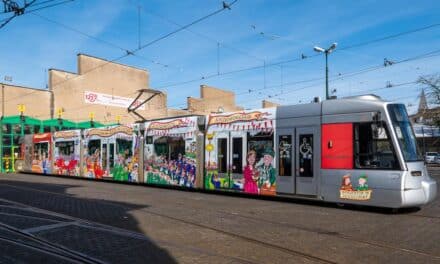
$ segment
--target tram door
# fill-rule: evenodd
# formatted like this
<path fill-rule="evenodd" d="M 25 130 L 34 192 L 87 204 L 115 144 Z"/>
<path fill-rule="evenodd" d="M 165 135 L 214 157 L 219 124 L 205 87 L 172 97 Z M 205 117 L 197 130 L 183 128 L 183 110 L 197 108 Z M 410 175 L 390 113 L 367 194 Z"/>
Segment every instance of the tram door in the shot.
<path fill-rule="evenodd" d="M 101 150 L 102 168 L 109 174 L 110 174 L 110 170 L 114 167 L 115 151 L 115 142 L 112 140 L 107 139 L 103 139 L 102 141 L 101 139 Z"/>
<path fill-rule="evenodd" d="M 102 169 L 106 171 L 108 171 L 108 145 L 106 141 L 105 140 L 101 140 L 101 159 Z"/>
<path fill-rule="evenodd" d="M 230 156 L 231 172 L 230 176 L 231 188 L 237 188 L 242 189 L 243 187 L 241 182 L 243 170 L 243 138 L 241 137 L 236 137 L 232 136 L 231 143 L 232 145 L 230 149 Z"/>
<path fill-rule="evenodd" d="M 224 179 L 229 177 L 228 174 L 228 138 L 217 138 L 217 159 L 218 175 L 219 177 Z"/>
<path fill-rule="evenodd" d="M 317 134 L 316 129 L 312 127 L 306 127 L 302 128 L 296 128 L 296 162 L 295 166 L 296 190 L 296 194 L 309 195 L 317 195 L 317 184 L 318 182 L 317 177 L 319 172 L 317 159 L 319 154 L 317 150 L 319 149 Z"/>

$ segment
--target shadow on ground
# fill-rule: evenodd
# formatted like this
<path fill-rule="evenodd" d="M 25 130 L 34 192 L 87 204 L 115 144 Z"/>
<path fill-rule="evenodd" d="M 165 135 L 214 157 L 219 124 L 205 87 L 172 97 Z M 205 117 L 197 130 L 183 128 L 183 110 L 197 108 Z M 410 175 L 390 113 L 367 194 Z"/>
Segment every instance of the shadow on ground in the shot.
<path fill-rule="evenodd" d="M 136 234 L 132 232 L 142 233 L 136 220 L 128 211 L 149 207 L 144 205 L 96 199 L 91 199 L 79 197 L 66 193 L 69 188 L 82 187 L 78 185 L 72 185 L 37 183 L 0 179 L 0 198 L 38 208 L 110 226 L 132 231 L 125 234 L 119 230 L 108 230 L 97 228 L 93 224 L 78 224 L 63 226 L 56 228 L 43 229 L 33 234 L 37 236 L 51 242 L 105 261 L 111 263 L 176 263 L 175 259 L 164 249 L 158 246 L 145 235 Z M 20 221 L 8 222 L 21 230 L 25 226 L 19 226 Z"/>

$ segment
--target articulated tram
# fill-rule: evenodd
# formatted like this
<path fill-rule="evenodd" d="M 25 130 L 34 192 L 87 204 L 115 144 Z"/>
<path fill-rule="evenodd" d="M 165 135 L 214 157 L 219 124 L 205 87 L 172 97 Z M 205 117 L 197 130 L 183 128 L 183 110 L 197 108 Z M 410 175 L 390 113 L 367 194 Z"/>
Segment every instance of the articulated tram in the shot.
<path fill-rule="evenodd" d="M 56 132 L 52 134 L 35 134 L 24 140 L 26 154 L 24 170 L 39 173 L 61 174 L 70 176 L 165 185 L 172 185 L 193 188 L 242 192 L 251 195 L 275 195 L 335 202 L 394 208 L 423 206 L 435 198 L 437 190 L 436 182 L 429 176 L 417 145 L 415 136 L 404 105 L 384 101 L 372 94 L 300 105 L 284 106 L 227 113 L 216 113 L 205 116 L 186 116 L 153 120 L 131 125 Z"/>

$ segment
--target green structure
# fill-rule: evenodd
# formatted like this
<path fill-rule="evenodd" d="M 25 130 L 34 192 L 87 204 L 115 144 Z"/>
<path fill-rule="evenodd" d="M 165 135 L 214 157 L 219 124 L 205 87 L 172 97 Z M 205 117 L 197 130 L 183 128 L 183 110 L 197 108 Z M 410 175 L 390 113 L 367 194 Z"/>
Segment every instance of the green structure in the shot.
<path fill-rule="evenodd" d="M 114 125 L 112 124 L 107 125 L 94 121 L 86 121 L 78 123 L 72 122 L 72 121 L 60 118 L 41 120 L 23 115 L 16 115 L 14 116 L 6 116 L 0 119 L 0 172 L 15 172 L 15 165 L 17 160 L 23 160 L 24 158 L 22 147 L 25 135 L 30 135 L 40 133 L 51 133 L 56 131 L 80 129 L 96 128 Z"/>
<path fill-rule="evenodd" d="M 4 117 L 0 120 L 0 139 L 1 137 L 0 156 L 1 160 L 0 165 L 0 172 L 14 172 L 15 169 L 14 165 L 16 160 L 22 159 L 22 151 L 21 146 L 24 135 L 28 134 L 32 134 L 42 132 L 43 128 L 40 120 L 30 117 L 22 115 L 18 115 L 14 116 L 10 116 Z"/>
<path fill-rule="evenodd" d="M 78 124 L 71 121 L 63 119 L 58 118 L 56 119 L 49 119 L 41 121 L 43 128 L 43 132 L 51 132 L 56 131 L 67 130 L 76 129 Z"/>
<path fill-rule="evenodd" d="M 95 128 L 107 126 L 103 124 L 95 121 L 83 121 L 85 122 L 81 122 L 77 123 L 77 124 L 76 128 L 81 129 Z"/>

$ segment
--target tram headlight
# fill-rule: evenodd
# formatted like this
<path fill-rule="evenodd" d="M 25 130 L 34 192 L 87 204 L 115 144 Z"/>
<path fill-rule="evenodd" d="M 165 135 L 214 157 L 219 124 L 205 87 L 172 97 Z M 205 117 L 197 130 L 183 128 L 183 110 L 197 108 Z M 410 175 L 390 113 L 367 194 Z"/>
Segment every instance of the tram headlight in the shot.
<path fill-rule="evenodd" d="M 411 171 L 411 175 L 414 176 L 422 176 L 422 172 L 420 171 Z"/>

